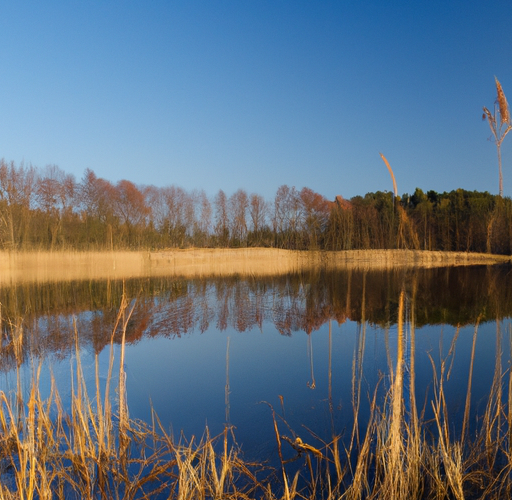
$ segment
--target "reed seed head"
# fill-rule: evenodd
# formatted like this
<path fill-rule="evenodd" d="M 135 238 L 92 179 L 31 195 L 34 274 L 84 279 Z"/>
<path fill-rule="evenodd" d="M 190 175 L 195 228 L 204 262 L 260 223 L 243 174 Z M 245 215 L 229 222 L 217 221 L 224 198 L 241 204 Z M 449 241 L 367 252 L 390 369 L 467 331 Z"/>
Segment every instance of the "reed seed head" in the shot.
<path fill-rule="evenodd" d="M 495 119 L 494 117 L 486 107 L 482 107 L 484 112 L 482 116 L 482 118 L 484 121 L 486 117 L 487 118 L 490 126 L 494 134 L 495 126 Z"/>
<path fill-rule="evenodd" d="M 496 85 L 497 91 L 497 99 L 499 107 L 500 113 L 500 125 L 505 124 L 510 124 L 510 113 L 508 103 L 500 83 L 496 77 L 495 78 Z"/>

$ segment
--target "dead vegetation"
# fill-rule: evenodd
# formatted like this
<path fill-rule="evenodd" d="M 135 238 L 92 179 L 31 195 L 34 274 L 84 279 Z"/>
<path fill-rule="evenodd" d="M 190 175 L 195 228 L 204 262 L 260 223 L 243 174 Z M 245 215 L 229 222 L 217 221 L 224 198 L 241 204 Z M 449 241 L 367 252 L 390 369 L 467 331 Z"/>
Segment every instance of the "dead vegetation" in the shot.
<path fill-rule="evenodd" d="M 60 498 L 109 499 L 113 498 L 234 499 L 373 499 L 509 498 L 512 493 L 512 407 L 508 401 L 508 391 L 512 385 L 512 374 L 501 367 L 502 335 L 498 324 L 496 335 L 496 360 L 493 380 L 484 414 L 470 424 L 477 429 L 469 431 L 472 376 L 478 320 L 475 325 L 462 434 L 456 435 L 451 427 L 444 387 L 449 377 L 457 340 L 456 334 L 448 354 L 436 364 L 432 358 L 433 396 L 425 403 L 432 407 L 433 420 L 425 419 L 423 410 L 417 408 L 415 392 L 415 366 L 414 296 L 408 298 L 402 290 L 398 302 L 396 361 L 391 363 L 389 372 L 367 397 L 361 387 L 362 374 L 355 363 L 352 377 L 353 399 L 353 427 L 343 436 L 333 435 L 329 441 L 322 440 L 310 429 L 302 429 L 302 436 L 291 429 L 285 419 L 284 403 L 281 416 L 271 406 L 278 459 L 277 467 L 246 462 L 236 442 L 233 429 L 227 425 L 221 435 L 212 438 L 206 429 L 201 439 L 182 437 L 176 441 L 154 414 L 151 422 L 135 421 L 129 417 L 125 394 L 122 347 L 119 361 L 115 361 L 112 349 L 106 382 L 100 382 L 97 362 L 94 395 L 88 394 L 77 345 L 76 360 L 74 367 L 70 410 L 66 412 L 54 382 L 47 398 L 43 399 L 39 390 L 39 367 L 35 369 L 28 399 L 24 400 L 19 386 L 15 394 L 0 393 L 0 499 Z M 133 309 L 124 298 L 112 336 L 120 331 L 123 337 Z M 361 399 L 369 397 L 370 413 L 368 421 L 363 422 L 359 412 Z M 19 336 L 17 322 L 11 325 L 13 343 Z M 409 356 L 404 355 L 407 341 Z"/>
<path fill-rule="evenodd" d="M 153 276 L 175 276 L 190 277 L 243 275 L 262 276 L 280 275 L 301 270 L 311 270 L 326 267 L 332 269 L 389 269 L 401 267 L 435 267 L 461 265 L 492 264 L 510 262 L 509 256 L 460 252 L 425 251 L 415 250 L 355 250 L 328 252 L 322 251 L 299 251 L 257 248 L 238 249 L 198 249 L 145 252 L 0 252 L 0 286 L 18 283 L 106 279 L 118 279 Z M 407 220 L 402 231 L 407 232 Z"/>
<path fill-rule="evenodd" d="M 60 498 L 99 499 L 163 498 L 249 498 L 260 485 L 255 476 L 259 468 L 244 462 L 228 428 L 220 436 L 212 437 L 206 428 L 202 438 L 186 440 L 183 436 L 177 441 L 164 429 L 155 414 L 151 423 L 140 422 L 129 418 L 125 395 L 122 347 L 119 361 L 117 389 L 111 386 L 115 373 L 112 342 L 107 384 L 101 385 L 96 358 L 95 395 L 88 395 L 77 343 L 76 360 L 72 376 L 71 411 L 65 412 L 53 379 L 50 396 L 43 400 L 39 388 L 40 367 L 35 370 L 28 401 L 22 401 L 21 388 L 13 396 L 0 391 L 0 499 Z M 124 299 L 112 337 L 119 327 L 124 337 L 131 312 L 128 304 Z"/>

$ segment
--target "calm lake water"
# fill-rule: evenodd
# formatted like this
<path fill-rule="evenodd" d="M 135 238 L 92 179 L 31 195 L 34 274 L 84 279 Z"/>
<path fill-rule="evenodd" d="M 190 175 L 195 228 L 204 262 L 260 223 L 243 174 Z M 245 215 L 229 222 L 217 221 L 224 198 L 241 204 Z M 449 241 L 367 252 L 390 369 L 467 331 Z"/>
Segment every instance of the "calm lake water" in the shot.
<path fill-rule="evenodd" d="M 234 426 L 235 435 L 248 459 L 271 459 L 277 455 L 271 408 L 289 424 L 280 430 L 317 446 L 338 434 L 349 436 L 353 425 L 353 406 L 359 405 L 360 426 L 365 426 L 371 394 L 379 387 L 379 398 L 384 398 L 396 362 L 398 303 L 402 289 L 405 295 L 404 343 L 407 381 L 415 369 L 417 403 L 428 421 L 433 395 L 434 369 L 438 375 L 444 360 L 447 379 L 445 385 L 451 429 L 456 433 L 461 429 L 473 348 L 475 353 L 471 405 L 473 423 L 482 415 L 494 376 L 497 358 L 501 362 L 505 400 L 510 366 L 512 298 L 512 269 L 507 266 L 478 266 L 422 270 L 309 272 L 272 278 L 240 277 L 203 279 L 155 278 L 120 282 L 104 281 L 45 284 L 22 284 L 0 289 L 3 336 L 0 360 L 0 391 L 13 391 L 16 386 L 16 358 L 7 345 L 8 321 L 24 320 L 22 384 L 29 391 L 32 367 L 42 363 L 41 388 L 48 392 L 50 372 L 54 374 L 65 408 L 71 391 L 70 371 L 76 360 L 75 335 L 77 331 L 82 366 L 93 395 L 95 363 L 97 357 L 101 380 L 106 380 L 111 340 L 123 292 L 134 308 L 126 332 L 125 370 L 130 417 L 151 422 L 151 407 L 175 436 L 202 436 L 207 425 L 212 435 L 222 432 L 226 424 Z M 114 361 L 119 362 L 121 333 L 119 328 L 114 333 Z"/>

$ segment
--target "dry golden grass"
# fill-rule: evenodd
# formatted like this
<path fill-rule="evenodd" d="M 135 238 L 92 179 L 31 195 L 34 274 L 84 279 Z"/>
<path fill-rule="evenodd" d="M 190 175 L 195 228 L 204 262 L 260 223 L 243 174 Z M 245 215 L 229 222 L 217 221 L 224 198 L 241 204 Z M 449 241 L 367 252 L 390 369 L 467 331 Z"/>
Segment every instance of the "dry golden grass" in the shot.
<path fill-rule="evenodd" d="M 122 353 L 119 362 L 118 388 L 111 387 L 114 370 L 114 356 L 111 350 L 109 370 L 105 387 L 101 387 L 96 361 L 96 384 L 94 397 L 88 395 L 77 342 L 76 361 L 72 375 L 71 406 L 69 413 L 65 412 L 53 380 L 50 396 L 43 401 L 39 388 L 40 367 L 35 371 L 27 401 L 20 400 L 20 390 L 13 396 L 0 391 L 0 499 L 105 499 L 155 498 L 164 491 L 165 498 L 180 499 L 230 498 L 237 499 L 254 498 L 253 492 L 262 488 L 255 475 L 259 468 L 243 461 L 228 427 L 221 436 L 211 437 L 206 429 L 203 438 L 176 441 L 165 431 L 155 414 L 152 424 L 129 419 L 125 395 L 125 384 Z M 124 334 L 131 314 L 124 299 L 113 334 L 119 328 Z"/>
<path fill-rule="evenodd" d="M 155 498 L 161 494 L 170 499 L 289 500 L 381 499 L 510 498 L 512 491 L 512 408 L 504 394 L 503 385 L 512 386 L 512 375 L 509 370 L 507 382 L 502 366 L 502 335 L 498 324 L 496 334 L 496 357 L 493 381 L 484 413 L 478 421 L 476 432 L 469 433 L 466 428 L 471 397 L 471 382 L 475 349 L 471 354 L 463 429 L 460 437 L 453 436 L 444 387 L 450 375 L 458 334 L 454 338 L 447 356 L 436 364 L 433 360 L 433 395 L 429 400 L 434 418 L 428 422 L 417 415 L 414 381 L 414 313 L 407 319 L 404 291 L 398 299 L 397 355 L 388 377 L 381 380 L 388 388 L 381 400 L 379 383 L 370 397 L 370 415 L 367 423 L 360 420 L 361 379 L 365 378 L 357 364 L 364 356 L 364 350 L 358 349 L 361 359 L 353 364 L 353 429 L 344 439 L 334 434 L 329 442 L 324 442 L 311 430 L 309 437 L 299 437 L 290 427 L 283 417 L 279 417 L 271 406 L 279 462 L 277 470 L 245 462 L 235 441 L 232 428 L 227 426 L 221 435 L 212 438 L 206 429 L 202 438 L 175 441 L 154 414 L 151 424 L 129 419 L 125 395 L 122 348 L 119 363 L 118 388 L 111 387 L 115 361 L 112 348 L 106 386 L 101 386 L 96 363 L 96 384 L 94 397 L 88 395 L 77 346 L 69 413 L 65 412 L 54 383 L 48 398 L 43 400 L 39 391 L 39 369 L 35 369 L 28 399 L 23 402 L 20 387 L 12 397 L 0 391 L 0 499 L 58 498 L 108 499 Z M 113 334 L 119 329 L 124 336 L 131 313 L 124 297 Z M 405 359 L 405 320 L 409 326 L 410 360 Z M 285 459 L 284 447 L 290 447 L 296 454 L 295 460 Z M 12 322 L 10 336 L 14 338 L 20 335 L 14 331 L 21 322 Z M 409 373 L 409 391 L 405 390 L 405 370 Z M 473 343 L 474 347 L 478 326 L 477 321 Z"/>
<path fill-rule="evenodd" d="M 196 249 L 147 252 L 0 252 L 0 286 L 23 282 L 41 282 L 104 279 L 119 279 L 135 277 L 179 275 L 185 277 L 245 275 L 262 276 L 276 275 L 321 267 L 369 269 L 375 268 L 414 267 L 432 267 L 510 262 L 510 257 L 485 254 L 475 254 L 459 252 L 433 252 L 413 250 L 362 250 L 331 252 L 313 251 L 297 251 L 257 248 L 239 249 Z"/>

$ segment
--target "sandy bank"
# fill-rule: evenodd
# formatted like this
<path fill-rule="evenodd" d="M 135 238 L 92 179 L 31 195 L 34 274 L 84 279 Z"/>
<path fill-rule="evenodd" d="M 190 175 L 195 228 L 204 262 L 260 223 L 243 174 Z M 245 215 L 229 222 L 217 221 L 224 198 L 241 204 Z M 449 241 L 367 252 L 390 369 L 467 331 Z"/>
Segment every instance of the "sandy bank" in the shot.
<path fill-rule="evenodd" d="M 333 252 L 305 252 L 260 248 L 240 249 L 206 249 L 172 250 L 149 252 L 0 252 L 0 285 L 7 285 L 19 282 L 38 282 L 92 279 L 119 279 L 135 277 L 174 275 L 188 277 L 230 275 L 273 275 L 320 267 L 337 268 L 372 269 L 402 267 L 439 267 L 444 266 L 510 263 L 511 257 L 482 254 L 396 250 L 349 251 Z"/>

